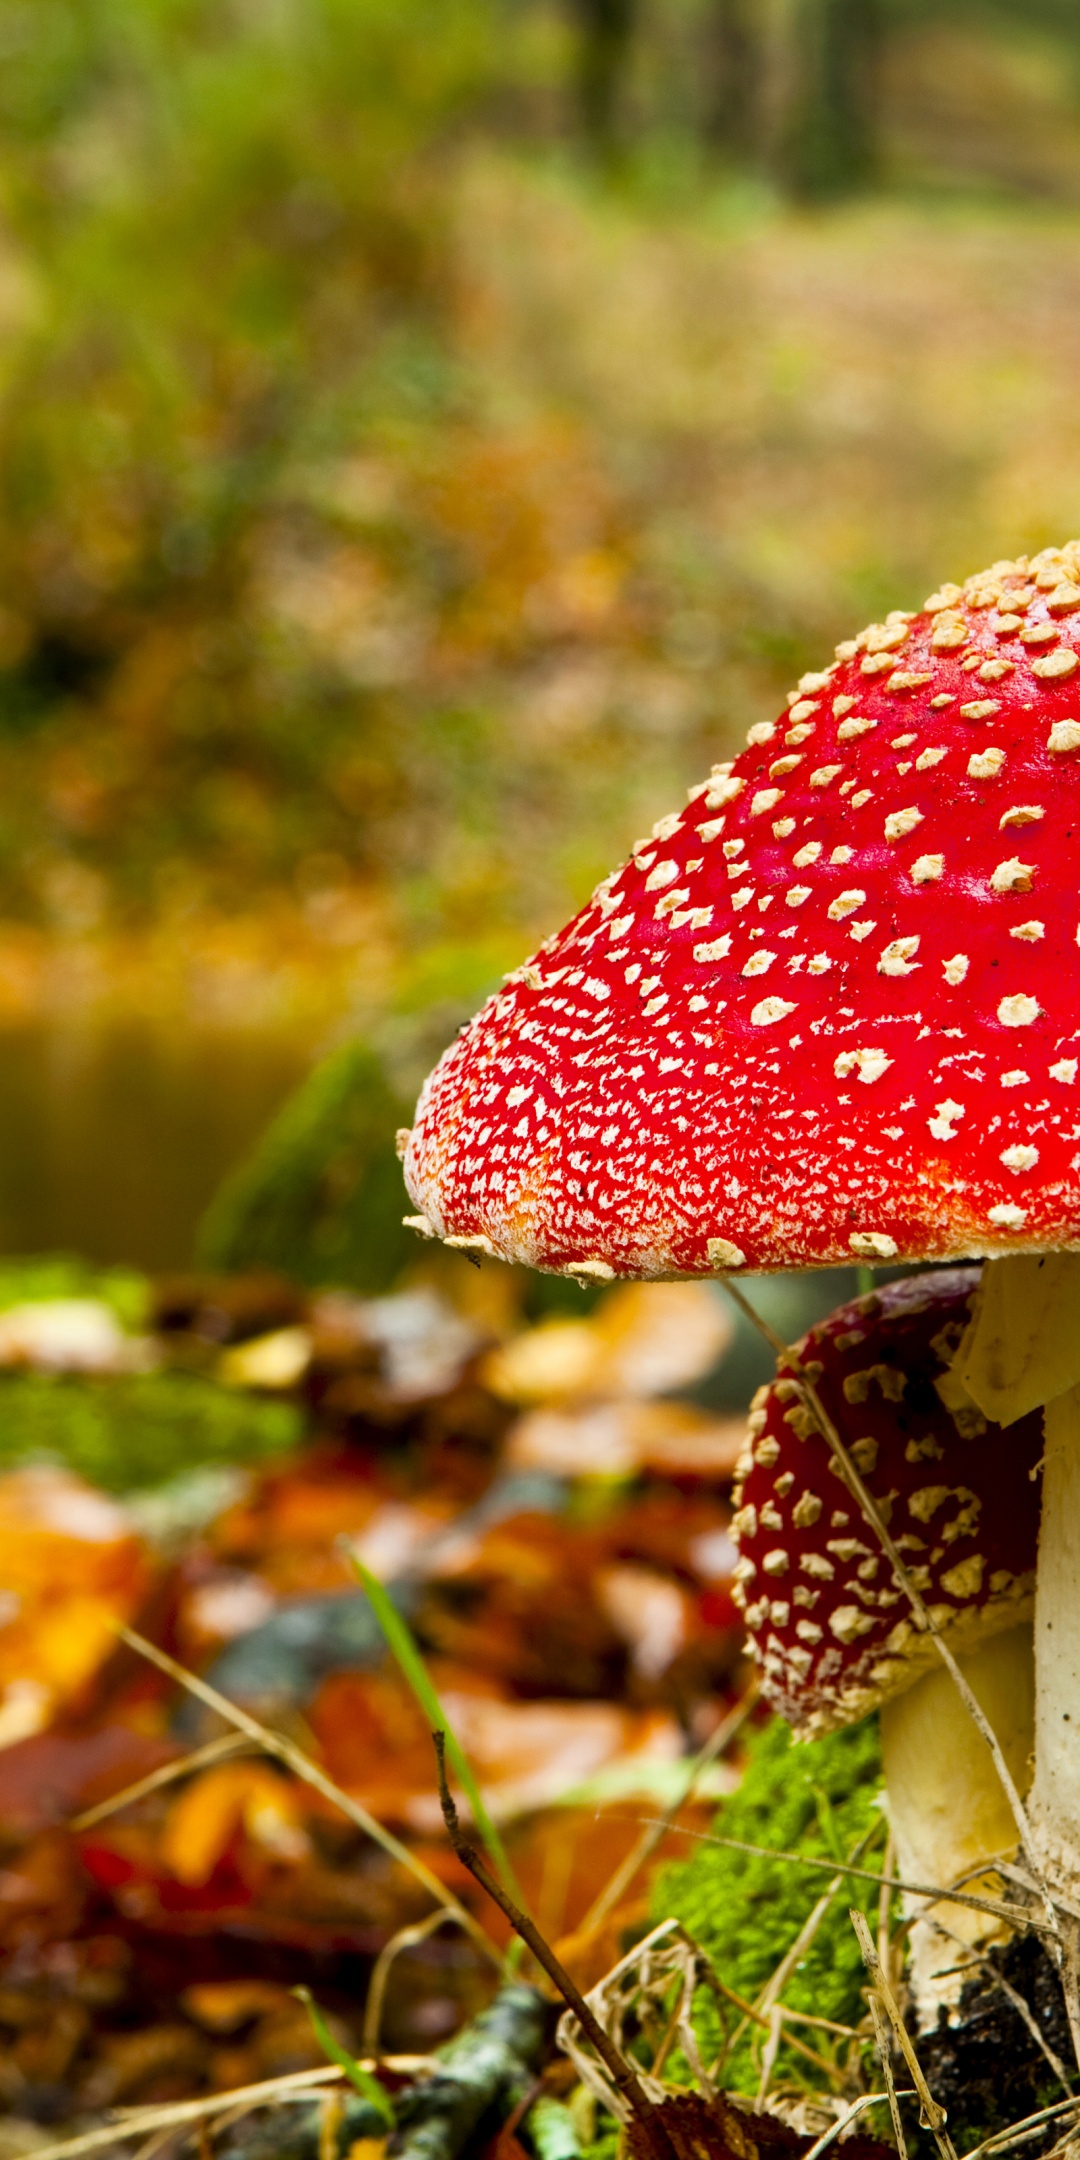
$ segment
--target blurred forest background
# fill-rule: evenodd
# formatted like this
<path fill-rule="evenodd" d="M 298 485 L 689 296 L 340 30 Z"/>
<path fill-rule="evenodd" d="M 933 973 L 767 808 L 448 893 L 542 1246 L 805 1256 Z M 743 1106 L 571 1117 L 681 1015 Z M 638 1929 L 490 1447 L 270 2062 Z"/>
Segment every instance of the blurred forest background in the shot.
<path fill-rule="evenodd" d="M 464 1014 L 796 676 L 870 616 L 988 560 L 1080 530 L 1080 4 L 1068 0 L 291 0 L 0 0 L 0 1248 L 74 1247 L 99 1260 L 177 1266 L 213 1189 L 323 1050 L 345 1043 L 299 1124 L 371 1090 L 381 1130 Z"/>

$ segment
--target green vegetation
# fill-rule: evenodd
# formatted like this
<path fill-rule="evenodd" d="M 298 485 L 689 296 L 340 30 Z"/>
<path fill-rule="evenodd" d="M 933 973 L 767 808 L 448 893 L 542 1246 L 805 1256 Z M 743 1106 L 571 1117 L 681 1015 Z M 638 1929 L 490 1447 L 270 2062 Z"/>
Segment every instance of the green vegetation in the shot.
<path fill-rule="evenodd" d="M 878 1806 L 882 1775 L 876 1721 L 872 1718 L 807 1745 L 794 1747 L 788 1725 L 776 1718 L 753 1740 L 744 1780 L 719 1811 L 715 1827 L 724 1836 L 825 1860 L 853 1860 L 857 1847 L 880 1826 L 882 1838 L 870 1840 L 865 1865 L 879 1866 L 884 1827 Z M 703 1843 L 685 1863 L 663 1871 L 654 1890 L 653 1917 L 677 1916 L 711 1957 L 722 1980 L 752 2002 L 774 1973 L 830 1879 L 791 1862 L 762 1858 Z M 877 1894 L 872 1885 L 846 1880 L 781 1997 L 790 2007 L 855 2025 L 863 2014 L 864 1968 L 847 1912 L 857 1904 L 876 1922 Z M 760 2043 L 746 2037 L 733 2047 L 723 2080 L 733 2090 L 754 2092 Z M 706 2058 L 719 2047 L 722 2036 L 712 2000 L 702 1996 L 696 2010 Z M 784 2049 L 780 2055 L 787 2073 L 814 2081 L 812 2067 Z"/>
<path fill-rule="evenodd" d="M 201 1253 L 206 1265 L 223 1270 L 268 1267 L 314 1286 L 346 1285 L 370 1294 L 388 1288 L 415 1247 L 415 1237 L 401 1223 L 408 1204 L 393 1143 L 393 1132 L 406 1114 L 405 1105 L 393 1095 L 377 1058 L 361 1044 L 349 1043 L 326 1059 L 288 1102 L 251 1155 L 243 1161 L 216 1198 L 202 1226 Z"/>
<path fill-rule="evenodd" d="M 0 1259 L 0 1312 L 18 1304 L 63 1299 L 98 1299 L 107 1305 L 123 1328 L 133 1333 L 146 1326 L 150 1308 L 150 1285 L 146 1276 L 130 1268 L 97 1268 L 74 1255 L 62 1254 Z"/>
<path fill-rule="evenodd" d="M 52 1460 L 63 1464 L 100 1488 L 117 1494 L 162 1485 L 200 1469 L 253 1462 L 290 1450 L 301 1439 L 302 1414 L 293 1406 L 227 1390 L 199 1376 L 174 1371 L 95 1379 L 29 1374 L 0 1374 L 0 1472 L 29 1461 Z"/>

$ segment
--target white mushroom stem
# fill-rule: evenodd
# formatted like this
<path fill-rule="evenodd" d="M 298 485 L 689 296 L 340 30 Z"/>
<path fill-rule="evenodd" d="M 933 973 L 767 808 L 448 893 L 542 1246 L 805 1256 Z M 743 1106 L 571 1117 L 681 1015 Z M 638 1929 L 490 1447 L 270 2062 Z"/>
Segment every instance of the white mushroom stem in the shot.
<path fill-rule="evenodd" d="M 954 1360 L 954 1371 L 984 1413 L 1004 1425 L 1043 1405 L 1045 1440 L 1035 1614 L 1035 1775 L 1029 1811 L 1037 1849 L 1053 1883 L 1074 1893 L 1080 1886 L 1080 1253 L 1011 1256 L 986 1263 L 976 1312 Z"/>
<path fill-rule="evenodd" d="M 1054 1882 L 1075 1893 L 1080 1887 L 1080 1388 L 1074 1388 L 1047 1405 L 1044 1414 L 1045 1439 L 1035 1621 L 1036 1693 L 1035 1734 L 1036 1772 L 1031 1804 L 1033 1828 L 1042 1858 Z"/>
<path fill-rule="evenodd" d="M 1001 1895 L 1001 1886 L 969 1875 L 978 1863 L 1016 1854 L 1017 1829 L 989 1750 L 959 1698 L 952 1678 L 944 1668 L 930 1672 L 882 1709 L 880 1720 L 888 1812 L 896 1843 L 898 1873 L 906 1880 L 949 1887 L 967 1875 L 964 1887 L 975 1894 Z M 1014 1781 L 1023 1796 L 1030 1782 L 1034 1721 L 1032 1628 L 1027 1624 L 1007 1630 L 957 1661 L 998 1737 Z M 910 1930 L 910 1978 L 920 2030 L 936 2028 L 940 2006 L 954 2011 L 964 1983 L 965 1946 L 983 1948 L 1008 1932 L 998 1917 L 964 1906 L 943 1903 L 927 1912 L 924 1898 L 910 1898 L 904 1908 L 917 1916 Z"/>

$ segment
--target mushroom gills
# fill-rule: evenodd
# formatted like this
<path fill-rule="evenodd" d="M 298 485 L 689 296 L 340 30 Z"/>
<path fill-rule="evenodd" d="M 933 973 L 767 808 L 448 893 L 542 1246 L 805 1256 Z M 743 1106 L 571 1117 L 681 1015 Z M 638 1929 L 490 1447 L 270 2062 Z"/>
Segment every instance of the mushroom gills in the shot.
<path fill-rule="evenodd" d="M 889 1819 L 896 1845 L 897 1874 L 906 1881 L 949 1887 L 966 1875 L 963 1887 L 974 1894 L 1001 1895 L 1001 1882 L 969 1875 L 981 1862 L 1015 1855 L 1018 1840 L 1014 1820 L 987 1747 L 960 1701 L 950 1675 L 944 1668 L 927 1674 L 880 1710 L 880 1727 Z M 939 2007 L 954 2015 L 967 1974 L 968 1950 L 1004 1940 L 1008 1930 L 997 1917 L 968 1906 L 944 1903 L 927 1913 L 924 1899 L 908 1897 L 904 1912 L 916 1915 L 910 1929 L 910 1980 L 920 2031 L 937 2028 Z M 1034 1658 L 1030 1623 L 1000 1633 L 958 1661 L 996 1734 L 1022 1797 L 1030 1784 L 1034 1726 Z"/>

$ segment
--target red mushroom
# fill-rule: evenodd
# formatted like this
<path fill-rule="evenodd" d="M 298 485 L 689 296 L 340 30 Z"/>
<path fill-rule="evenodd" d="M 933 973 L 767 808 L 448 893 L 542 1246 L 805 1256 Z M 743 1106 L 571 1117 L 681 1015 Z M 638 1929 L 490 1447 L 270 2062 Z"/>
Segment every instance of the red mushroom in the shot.
<path fill-rule="evenodd" d="M 1080 888 L 1080 542 L 946 585 L 916 613 L 897 611 L 838 648 L 834 663 L 802 678 L 781 718 L 751 727 L 747 749 L 692 790 L 687 808 L 663 817 L 576 917 L 508 980 L 448 1052 L 425 1086 L 404 1163 L 418 1228 L 464 1246 L 591 1280 L 874 1261 L 986 1258 L 981 1314 L 960 1356 L 967 1391 L 1001 1424 L 1049 1401 L 1037 1629 L 1037 1764 L 1033 1806 L 1047 1858 L 1080 1883 L 1080 1405 L 1080 1172 Z"/>
<path fill-rule="evenodd" d="M 736 1588 L 766 1696 L 804 1739 L 879 1710 L 888 1797 L 901 1872 L 907 1880 L 950 1886 L 981 1861 L 1013 1853 L 1017 1831 L 988 1749 L 961 1709 L 931 1640 L 913 1627 L 906 1599 L 839 1477 L 830 1448 L 794 1381 L 781 1376 L 754 1399 L 733 1527 L 740 1549 Z M 810 1331 L 799 1353 L 825 1410 L 844 1432 L 855 1461 L 906 1562 L 996 1731 L 1018 1789 L 1027 1790 L 1033 1737 L 1032 1616 L 1039 1503 L 1032 1475 L 1042 1447 L 1041 1422 L 1032 1414 L 1005 1433 L 955 1394 L 949 1368 L 979 1282 L 977 1269 L 955 1269 L 900 1280 L 842 1307 Z M 939 2004 L 957 2001 L 962 1977 L 955 1944 L 935 1923 L 972 1945 L 1002 1934 L 999 1920 L 950 1904 L 912 1928 L 912 1978 L 922 2023 L 935 2024 Z"/>

